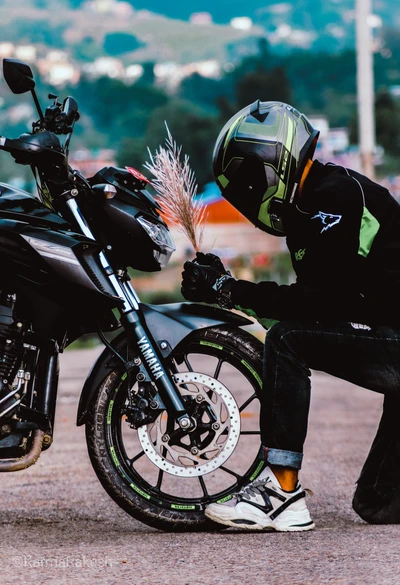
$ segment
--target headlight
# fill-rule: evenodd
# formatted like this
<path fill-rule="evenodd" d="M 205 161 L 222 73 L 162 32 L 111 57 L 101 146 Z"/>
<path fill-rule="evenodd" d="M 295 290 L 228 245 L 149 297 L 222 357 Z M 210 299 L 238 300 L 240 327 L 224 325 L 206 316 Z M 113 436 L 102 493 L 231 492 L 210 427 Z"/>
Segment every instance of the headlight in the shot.
<path fill-rule="evenodd" d="M 153 254 L 155 259 L 160 265 L 162 268 L 166 266 L 172 254 L 176 249 L 171 235 L 167 227 L 161 224 L 154 223 L 142 217 L 136 217 L 137 220 L 145 230 L 153 241 L 161 250 L 153 250 Z"/>
<path fill-rule="evenodd" d="M 80 262 L 79 262 L 71 248 L 64 246 L 48 241 L 29 236 L 21 235 L 41 256 L 51 259 L 57 260 L 68 264 L 72 264 L 80 266 Z"/>

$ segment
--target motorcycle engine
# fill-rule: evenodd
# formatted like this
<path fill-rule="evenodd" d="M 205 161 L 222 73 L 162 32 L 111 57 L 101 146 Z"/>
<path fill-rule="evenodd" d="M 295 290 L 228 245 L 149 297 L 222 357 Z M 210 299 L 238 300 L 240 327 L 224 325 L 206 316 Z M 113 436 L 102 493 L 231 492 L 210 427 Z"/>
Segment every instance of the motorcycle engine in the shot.
<path fill-rule="evenodd" d="M 1 291 L 0 294 L 0 417 L 11 416 L 14 410 L 21 402 L 21 393 L 19 391 L 26 377 L 24 372 L 19 369 L 24 349 L 24 345 L 23 341 L 25 333 L 25 326 L 17 317 L 15 313 L 15 308 L 16 298 L 15 294 L 11 294 Z"/>

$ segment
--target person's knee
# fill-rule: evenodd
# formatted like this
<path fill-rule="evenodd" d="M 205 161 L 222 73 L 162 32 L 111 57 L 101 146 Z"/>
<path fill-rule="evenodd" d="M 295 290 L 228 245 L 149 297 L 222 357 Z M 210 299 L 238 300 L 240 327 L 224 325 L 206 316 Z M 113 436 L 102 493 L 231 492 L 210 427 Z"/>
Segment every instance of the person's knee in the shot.
<path fill-rule="evenodd" d="M 308 375 L 312 375 L 309 371 L 308 357 L 304 355 L 305 341 L 305 330 L 300 323 L 289 321 L 283 321 L 275 324 L 267 331 L 265 341 L 265 356 L 269 357 L 274 356 L 285 356 L 286 359 L 300 367 L 307 369 Z"/>
<path fill-rule="evenodd" d="M 298 328 L 294 323 L 287 321 L 282 321 L 276 323 L 270 328 L 266 331 L 265 343 L 271 346 L 278 346 L 283 343 L 287 343 L 287 338 L 291 336 L 291 334 L 297 332 Z"/>

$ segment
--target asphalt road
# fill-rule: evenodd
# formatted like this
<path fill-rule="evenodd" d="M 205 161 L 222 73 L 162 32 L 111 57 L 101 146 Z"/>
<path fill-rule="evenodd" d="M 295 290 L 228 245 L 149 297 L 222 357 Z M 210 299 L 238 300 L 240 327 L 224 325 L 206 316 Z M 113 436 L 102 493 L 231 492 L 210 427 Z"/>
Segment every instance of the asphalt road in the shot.
<path fill-rule="evenodd" d="M 219 533 L 183 534 L 162 533 L 135 521 L 120 509 L 105 493 L 91 467 L 87 453 L 83 428 L 74 426 L 80 390 L 86 375 L 99 350 L 69 351 L 61 358 L 61 380 L 54 443 L 33 468 L 21 472 L 6 474 L 1 477 L 2 493 L 0 508 L 1 539 L 0 552 L 0 585 L 36 583 L 50 585 L 74 584 L 141 585 L 248 585 L 252 584 L 285 585 L 359 584 L 400 585 L 399 526 L 368 526 L 351 510 L 351 500 L 355 482 L 377 428 L 382 401 L 380 396 L 319 373 L 313 374 L 313 396 L 302 483 L 314 491 L 309 507 L 317 527 L 316 531 L 303 533 L 248 533 L 231 530 Z"/>

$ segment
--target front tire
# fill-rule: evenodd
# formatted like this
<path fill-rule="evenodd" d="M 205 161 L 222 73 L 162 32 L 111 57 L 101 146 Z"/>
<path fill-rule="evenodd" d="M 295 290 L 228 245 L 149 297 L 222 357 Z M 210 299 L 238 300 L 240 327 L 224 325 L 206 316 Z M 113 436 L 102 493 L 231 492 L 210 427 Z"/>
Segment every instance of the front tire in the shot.
<path fill-rule="evenodd" d="M 108 375 L 98 389 L 89 411 L 86 433 L 89 456 L 100 482 L 114 501 L 137 520 L 161 530 L 188 531 L 213 530 L 222 528 L 204 517 L 204 507 L 212 502 L 224 501 L 259 474 L 262 466 L 257 457 L 260 445 L 259 416 L 259 398 L 261 389 L 263 344 L 252 335 L 243 330 L 225 326 L 191 332 L 172 353 L 167 365 L 175 377 L 188 409 L 197 416 L 197 430 L 172 440 L 167 433 L 178 435 L 179 430 L 171 430 L 166 413 L 161 414 L 155 422 L 134 430 L 129 426 L 123 413 L 128 397 L 127 376 L 116 370 Z"/>

